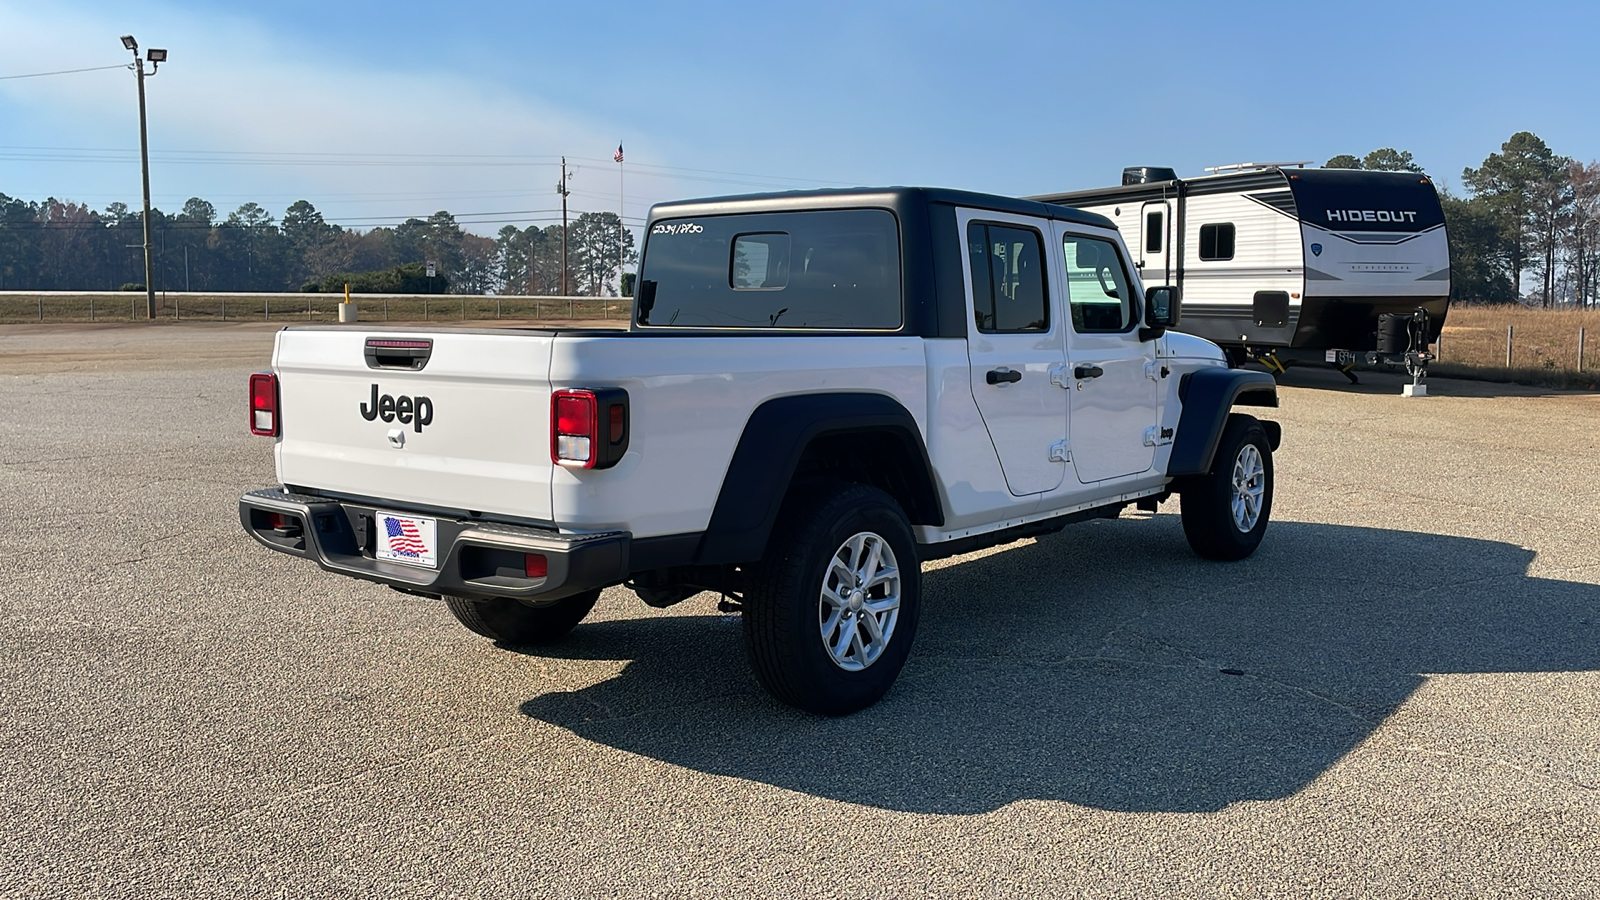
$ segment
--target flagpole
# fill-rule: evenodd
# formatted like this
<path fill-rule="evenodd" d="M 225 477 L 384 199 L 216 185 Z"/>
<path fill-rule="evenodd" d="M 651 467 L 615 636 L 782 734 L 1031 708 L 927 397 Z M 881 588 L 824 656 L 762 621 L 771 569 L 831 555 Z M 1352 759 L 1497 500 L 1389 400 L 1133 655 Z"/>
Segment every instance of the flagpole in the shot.
<path fill-rule="evenodd" d="M 618 276 L 619 280 L 618 293 L 619 297 L 623 296 L 625 239 L 626 230 L 625 215 L 624 172 L 625 164 L 621 156 L 622 147 L 619 142 L 619 246 L 618 250 L 619 258 Z"/>

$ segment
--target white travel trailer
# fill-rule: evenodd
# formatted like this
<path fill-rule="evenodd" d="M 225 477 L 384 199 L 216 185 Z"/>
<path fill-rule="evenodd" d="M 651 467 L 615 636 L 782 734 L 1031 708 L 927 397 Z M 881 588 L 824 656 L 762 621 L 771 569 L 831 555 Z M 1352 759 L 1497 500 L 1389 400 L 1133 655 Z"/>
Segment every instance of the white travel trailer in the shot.
<path fill-rule="evenodd" d="M 1114 221 L 1137 257 L 1145 284 L 1178 286 L 1182 299 L 1183 330 L 1222 345 L 1236 362 L 1256 359 L 1276 371 L 1293 361 L 1327 361 L 1346 371 L 1360 365 L 1402 365 L 1420 375 L 1446 316 L 1450 285 L 1449 255 L 1442 209 L 1431 179 L 1419 174 L 1307 168 L 1301 162 L 1222 166 L 1203 177 L 1180 179 L 1172 169 L 1148 167 L 1125 168 L 1120 186 L 1031 197 L 1105 215 Z"/>

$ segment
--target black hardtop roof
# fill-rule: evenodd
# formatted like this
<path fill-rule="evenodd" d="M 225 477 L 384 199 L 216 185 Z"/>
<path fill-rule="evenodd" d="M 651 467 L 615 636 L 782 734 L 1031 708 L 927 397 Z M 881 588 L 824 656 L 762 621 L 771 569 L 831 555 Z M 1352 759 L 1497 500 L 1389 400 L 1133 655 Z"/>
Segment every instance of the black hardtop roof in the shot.
<path fill-rule="evenodd" d="M 871 207 L 885 208 L 898 211 L 935 203 L 1067 221 L 1085 225 L 1114 229 L 1114 223 L 1104 216 L 1061 205 L 1026 199 L 943 188 L 897 187 L 827 189 L 736 195 L 658 203 L 651 207 L 650 220 L 690 216 Z"/>

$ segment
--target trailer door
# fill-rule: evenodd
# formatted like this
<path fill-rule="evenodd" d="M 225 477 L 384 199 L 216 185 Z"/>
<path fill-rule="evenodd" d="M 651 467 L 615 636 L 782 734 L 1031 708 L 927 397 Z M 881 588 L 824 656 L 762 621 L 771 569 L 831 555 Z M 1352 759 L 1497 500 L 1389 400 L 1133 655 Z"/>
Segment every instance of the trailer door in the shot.
<path fill-rule="evenodd" d="M 1146 202 L 1141 209 L 1139 243 L 1139 264 L 1142 282 L 1154 286 L 1173 285 L 1169 263 L 1169 250 L 1172 243 L 1173 227 L 1170 202 L 1166 201 Z"/>

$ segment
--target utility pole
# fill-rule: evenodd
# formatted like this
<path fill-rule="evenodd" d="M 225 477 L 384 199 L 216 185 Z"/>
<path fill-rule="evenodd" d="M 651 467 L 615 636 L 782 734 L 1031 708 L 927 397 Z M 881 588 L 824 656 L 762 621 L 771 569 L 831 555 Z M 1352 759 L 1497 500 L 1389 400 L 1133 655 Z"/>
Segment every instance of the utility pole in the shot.
<path fill-rule="evenodd" d="M 138 89 L 142 178 L 143 186 L 143 245 L 145 261 L 145 284 L 147 296 L 147 318 L 153 320 L 156 316 L 155 291 L 153 281 L 152 243 L 150 233 L 150 219 L 151 213 L 146 108 L 144 81 L 147 75 L 152 76 L 156 73 L 160 62 L 167 61 L 167 50 L 153 48 L 147 51 L 145 59 L 150 62 L 150 70 L 147 74 L 139 56 L 137 42 L 130 34 L 121 37 L 124 47 L 134 54 L 134 61 L 131 67 L 135 71 Z"/>
<path fill-rule="evenodd" d="M 555 189 L 562 199 L 562 232 L 561 255 L 561 274 L 560 281 L 561 295 L 565 296 L 569 293 L 568 286 L 568 203 L 567 198 L 570 192 L 567 186 L 567 180 L 573 174 L 568 171 L 564 155 L 561 159 L 561 171 L 560 178 Z"/>

